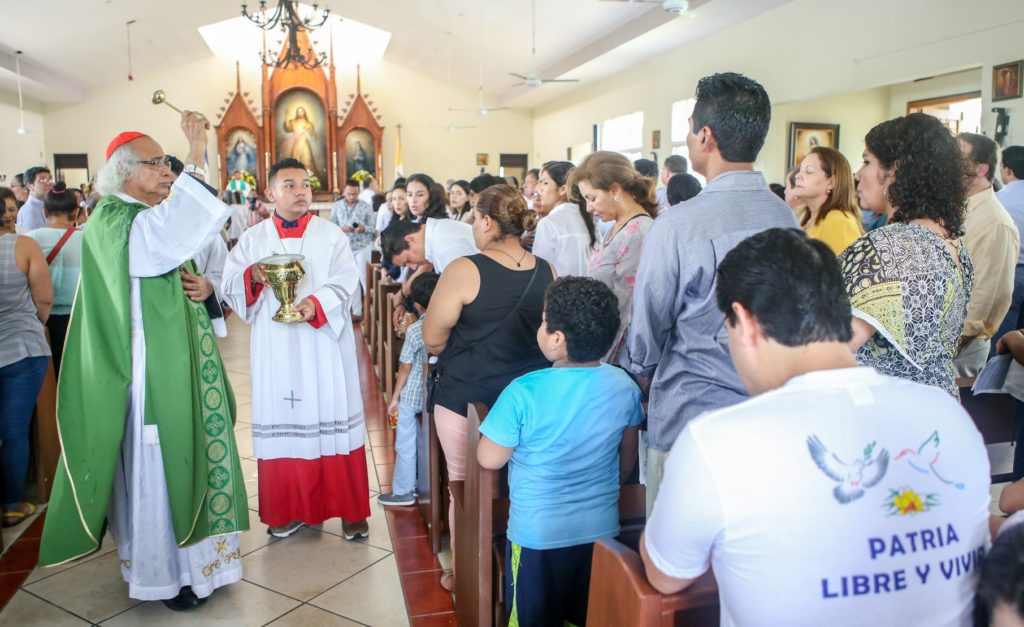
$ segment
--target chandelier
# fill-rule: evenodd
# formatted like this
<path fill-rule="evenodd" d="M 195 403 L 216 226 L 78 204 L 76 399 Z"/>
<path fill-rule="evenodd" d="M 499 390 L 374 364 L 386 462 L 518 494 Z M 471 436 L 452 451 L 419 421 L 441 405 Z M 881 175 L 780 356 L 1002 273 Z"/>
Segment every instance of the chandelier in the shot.
<path fill-rule="evenodd" d="M 317 54 L 311 45 L 303 51 L 298 42 L 298 33 L 302 31 L 311 31 L 319 28 L 326 24 L 330 15 L 330 9 L 326 8 L 316 17 L 319 10 L 317 2 L 313 4 L 313 17 L 304 18 L 299 15 L 295 0 L 279 0 L 278 6 L 269 16 L 267 15 L 266 0 L 259 0 L 259 10 L 254 14 L 249 14 L 246 3 L 241 5 L 241 12 L 244 17 L 265 31 L 273 30 L 279 28 L 282 34 L 286 36 L 283 53 L 268 57 L 265 52 L 260 54 L 261 61 L 266 66 L 284 68 L 293 64 L 309 69 L 314 69 L 326 63 L 327 59 L 326 53 Z"/>

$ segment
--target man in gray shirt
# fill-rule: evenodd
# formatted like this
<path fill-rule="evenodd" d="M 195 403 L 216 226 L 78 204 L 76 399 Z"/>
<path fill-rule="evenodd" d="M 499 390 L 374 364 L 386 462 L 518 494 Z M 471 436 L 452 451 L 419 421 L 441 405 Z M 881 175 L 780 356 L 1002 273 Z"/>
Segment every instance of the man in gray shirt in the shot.
<path fill-rule="evenodd" d="M 655 221 L 645 239 L 632 302 L 632 317 L 621 365 L 649 383 L 646 484 L 648 515 L 659 487 L 664 459 L 686 422 L 706 412 L 738 403 L 748 398 L 731 362 L 723 316 L 715 302 L 715 281 L 717 265 L 740 240 L 773 227 L 799 228 L 791 209 L 771 191 L 761 173 L 753 171 L 753 164 L 766 138 L 772 109 L 766 92 L 758 82 L 733 72 L 707 76 L 698 82 L 687 141 L 692 168 L 709 181 L 701 193 Z"/>
<path fill-rule="evenodd" d="M 359 270 L 360 293 L 354 295 L 350 305 L 354 316 L 358 317 L 363 315 L 363 295 L 366 288 L 366 266 L 370 263 L 372 250 L 376 235 L 376 220 L 371 206 L 360 199 L 359 185 L 357 181 L 350 179 L 345 182 L 343 197 L 333 205 L 330 215 L 331 222 L 337 224 L 350 240 L 350 246 Z"/>

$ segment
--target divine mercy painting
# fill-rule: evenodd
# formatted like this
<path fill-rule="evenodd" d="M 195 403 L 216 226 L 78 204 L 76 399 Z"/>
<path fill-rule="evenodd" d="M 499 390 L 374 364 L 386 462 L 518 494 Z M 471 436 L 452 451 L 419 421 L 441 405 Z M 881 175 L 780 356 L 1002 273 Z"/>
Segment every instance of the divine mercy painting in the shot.
<path fill-rule="evenodd" d="M 322 181 L 326 181 L 327 170 L 328 166 L 326 140 L 328 130 L 323 104 L 313 92 L 303 89 L 296 89 L 288 92 L 278 99 L 275 110 L 275 143 L 277 159 L 291 157 L 300 161 Z"/>

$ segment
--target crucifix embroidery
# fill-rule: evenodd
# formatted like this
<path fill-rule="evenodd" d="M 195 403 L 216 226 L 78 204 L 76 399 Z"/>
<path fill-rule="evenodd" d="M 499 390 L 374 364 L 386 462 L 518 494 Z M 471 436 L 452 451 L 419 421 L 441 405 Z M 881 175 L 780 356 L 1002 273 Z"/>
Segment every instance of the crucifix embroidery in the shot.
<path fill-rule="evenodd" d="M 301 402 L 302 399 L 296 398 L 294 396 L 294 390 L 290 391 L 290 397 L 285 397 L 283 400 L 289 401 L 291 404 L 291 408 L 294 409 L 294 403 L 297 402 Z"/>

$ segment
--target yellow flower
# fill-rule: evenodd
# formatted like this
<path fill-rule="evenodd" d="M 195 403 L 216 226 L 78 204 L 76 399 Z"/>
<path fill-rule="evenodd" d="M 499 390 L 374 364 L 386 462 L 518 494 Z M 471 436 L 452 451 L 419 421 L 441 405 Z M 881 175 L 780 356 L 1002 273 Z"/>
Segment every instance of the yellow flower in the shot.
<path fill-rule="evenodd" d="M 913 514 L 924 511 L 927 509 L 921 498 L 912 489 L 905 489 L 892 498 L 892 505 L 900 516 L 909 514 Z"/>

